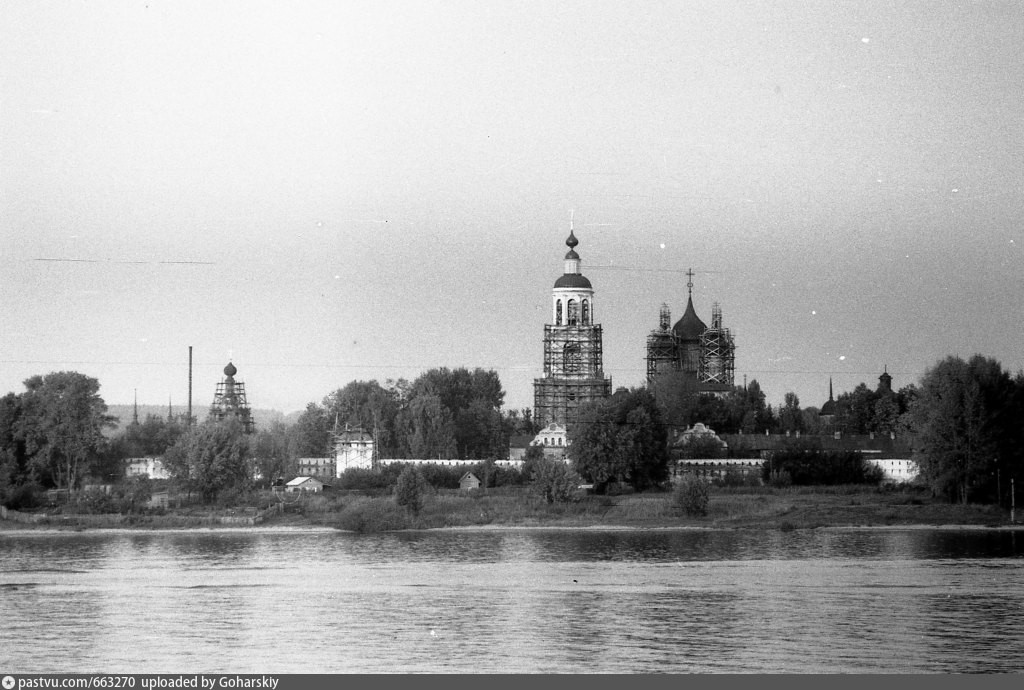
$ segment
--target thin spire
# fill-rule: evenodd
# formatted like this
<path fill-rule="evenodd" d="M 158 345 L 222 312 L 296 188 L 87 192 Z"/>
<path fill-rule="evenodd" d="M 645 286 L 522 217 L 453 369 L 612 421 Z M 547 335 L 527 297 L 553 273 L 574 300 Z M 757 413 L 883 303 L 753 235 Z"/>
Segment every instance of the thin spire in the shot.
<path fill-rule="evenodd" d="M 173 420 L 172 403 L 172 398 L 169 394 L 168 411 L 168 419 L 167 417 L 168 422 L 172 422 Z"/>
<path fill-rule="evenodd" d="M 829 391 L 830 389 L 829 396 L 829 401 L 833 401 L 833 386 L 832 377 L 830 377 L 830 386 Z"/>
<path fill-rule="evenodd" d="M 137 387 L 134 391 L 133 417 L 132 424 L 137 426 L 139 423 L 138 414 L 137 391 Z"/>

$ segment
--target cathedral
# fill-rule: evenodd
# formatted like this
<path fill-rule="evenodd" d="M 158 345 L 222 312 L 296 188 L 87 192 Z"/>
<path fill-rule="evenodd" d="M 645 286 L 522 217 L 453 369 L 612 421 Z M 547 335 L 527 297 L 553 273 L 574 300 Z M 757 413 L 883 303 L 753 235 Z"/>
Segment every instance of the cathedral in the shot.
<path fill-rule="evenodd" d="M 672 326 L 669 307 L 663 303 L 660 311 L 658 328 L 651 332 L 647 341 L 647 381 L 651 382 L 658 373 L 672 371 L 680 372 L 695 381 L 697 392 L 723 393 L 733 389 L 734 383 L 735 342 L 729 329 L 723 326 L 721 309 L 717 303 L 713 305 L 710 328 L 699 318 L 694 308 L 692 299 L 693 271 L 688 271 L 688 304 L 682 317 Z"/>
<path fill-rule="evenodd" d="M 590 282 L 580 271 L 580 257 L 574 249 L 579 243 L 571 228 L 566 244 L 570 248 L 565 257 L 564 274 L 556 280 L 552 293 L 551 322 L 544 327 L 544 353 L 543 376 L 534 380 L 534 420 L 542 426 L 556 425 L 563 427 L 574 420 L 579 405 L 608 397 L 611 393 L 611 379 L 604 376 L 602 360 L 602 327 L 595 322 L 594 291 Z"/>

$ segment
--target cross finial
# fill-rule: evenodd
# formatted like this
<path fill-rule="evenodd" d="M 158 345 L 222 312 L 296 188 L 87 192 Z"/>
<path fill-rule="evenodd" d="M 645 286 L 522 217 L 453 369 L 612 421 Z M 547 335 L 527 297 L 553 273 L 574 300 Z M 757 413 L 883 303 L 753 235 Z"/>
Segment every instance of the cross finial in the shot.
<path fill-rule="evenodd" d="M 691 267 L 686 274 L 688 277 L 688 281 L 687 285 L 689 294 L 692 296 L 692 291 L 693 285 L 692 279 L 694 274 Z"/>
<path fill-rule="evenodd" d="M 574 229 L 574 209 L 570 209 L 570 231 L 571 233 Z"/>

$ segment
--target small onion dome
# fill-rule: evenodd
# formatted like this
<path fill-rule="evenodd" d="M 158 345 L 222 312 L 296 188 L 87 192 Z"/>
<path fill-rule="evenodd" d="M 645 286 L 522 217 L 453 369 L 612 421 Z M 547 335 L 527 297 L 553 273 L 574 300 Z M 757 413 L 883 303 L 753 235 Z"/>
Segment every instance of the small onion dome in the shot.
<path fill-rule="evenodd" d="M 224 374 L 229 377 L 233 377 L 237 372 L 236 368 L 230 361 L 227 366 L 223 369 Z"/>
<path fill-rule="evenodd" d="M 578 239 L 574 235 L 573 231 L 570 229 L 570 234 L 566 241 L 566 245 L 571 248 L 570 250 L 574 249 L 579 243 Z"/>
<path fill-rule="evenodd" d="M 570 260 L 579 260 L 580 258 L 578 254 L 574 250 L 570 249 L 565 256 L 565 259 Z"/>
<path fill-rule="evenodd" d="M 555 281 L 554 288 L 579 288 L 592 289 L 592 285 L 590 281 L 581 274 L 564 274 Z"/>
<path fill-rule="evenodd" d="M 706 324 L 698 317 L 692 303 L 692 298 L 689 298 L 685 314 L 676 322 L 672 329 L 674 334 L 679 338 L 683 340 L 697 340 L 704 332 L 707 328 Z"/>

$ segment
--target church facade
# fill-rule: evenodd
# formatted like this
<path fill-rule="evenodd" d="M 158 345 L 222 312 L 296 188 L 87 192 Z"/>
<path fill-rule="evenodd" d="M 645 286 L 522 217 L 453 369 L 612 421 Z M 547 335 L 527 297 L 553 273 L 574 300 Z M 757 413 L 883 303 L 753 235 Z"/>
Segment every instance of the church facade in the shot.
<path fill-rule="evenodd" d="M 556 280 L 553 288 L 550 324 L 544 326 L 544 353 L 543 376 L 534 380 L 534 420 L 543 427 L 552 424 L 565 426 L 575 420 L 578 407 L 583 404 L 608 397 L 611 393 L 611 379 L 603 375 L 602 328 L 596 321 L 594 305 L 594 291 L 591 283 L 580 271 L 581 260 L 575 249 L 579 242 L 571 229 L 566 244 L 570 249 L 565 256 L 564 274 Z"/>
<path fill-rule="evenodd" d="M 684 315 L 672 326 L 669 306 L 663 304 L 660 310 L 658 327 L 649 334 L 647 341 L 647 382 L 652 382 L 657 375 L 664 372 L 680 372 L 693 381 L 697 392 L 724 393 L 733 389 L 735 374 L 735 342 L 732 332 L 723 325 L 721 308 L 717 303 L 713 305 L 711 325 L 706 325 L 697 314 L 692 301 L 693 271 L 688 271 L 688 301 Z"/>

